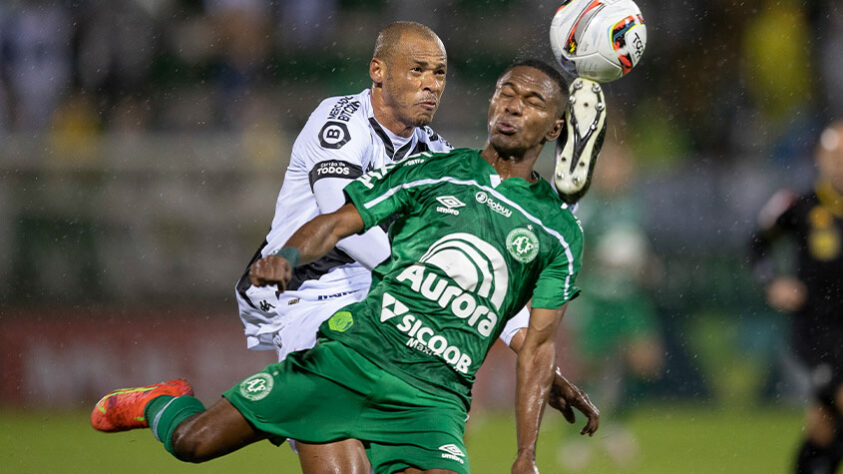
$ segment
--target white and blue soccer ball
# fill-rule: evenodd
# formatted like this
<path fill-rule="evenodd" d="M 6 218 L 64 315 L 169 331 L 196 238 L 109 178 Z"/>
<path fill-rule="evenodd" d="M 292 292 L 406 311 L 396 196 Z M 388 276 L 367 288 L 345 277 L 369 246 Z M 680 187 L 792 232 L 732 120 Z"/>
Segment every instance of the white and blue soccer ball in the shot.
<path fill-rule="evenodd" d="M 647 40 L 646 26 L 639 8 L 633 0 L 566 0 L 557 11 L 550 26 L 550 43 L 556 59 L 569 74 L 603 83 L 614 81 L 629 73 L 638 63 L 643 55 Z"/>

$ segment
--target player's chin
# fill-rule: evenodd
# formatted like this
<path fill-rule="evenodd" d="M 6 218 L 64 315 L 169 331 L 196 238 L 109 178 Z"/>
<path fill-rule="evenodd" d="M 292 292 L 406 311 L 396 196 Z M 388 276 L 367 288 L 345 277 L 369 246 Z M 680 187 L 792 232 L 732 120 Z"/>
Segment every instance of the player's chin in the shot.
<path fill-rule="evenodd" d="M 502 156 L 521 155 L 525 149 L 523 145 L 520 141 L 517 136 L 505 134 L 498 132 L 491 135 L 490 142 L 494 149 Z"/>
<path fill-rule="evenodd" d="M 429 125 L 431 123 L 435 113 L 435 109 L 434 111 L 418 113 L 414 118 L 413 122 L 416 127 L 420 127 Z"/>

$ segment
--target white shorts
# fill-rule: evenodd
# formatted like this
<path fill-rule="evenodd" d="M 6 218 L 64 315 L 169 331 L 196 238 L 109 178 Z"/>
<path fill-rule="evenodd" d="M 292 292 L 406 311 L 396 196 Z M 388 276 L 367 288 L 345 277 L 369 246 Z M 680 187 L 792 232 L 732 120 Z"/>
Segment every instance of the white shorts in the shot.
<path fill-rule="evenodd" d="M 246 292 L 249 302 L 239 292 L 235 292 L 244 326 L 248 348 L 255 350 L 276 350 L 280 361 L 292 352 L 311 348 L 315 345 L 317 332 L 320 325 L 342 307 L 362 300 L 368 292 L 368 282 L 363 282 L 355 288 L 349 286 L 339 291 L 335 288 L 321 287 L 301 288 L 297 291 L 284 292 L 277 296 L 276 286 L 258 287 L 250 287 Z"/>

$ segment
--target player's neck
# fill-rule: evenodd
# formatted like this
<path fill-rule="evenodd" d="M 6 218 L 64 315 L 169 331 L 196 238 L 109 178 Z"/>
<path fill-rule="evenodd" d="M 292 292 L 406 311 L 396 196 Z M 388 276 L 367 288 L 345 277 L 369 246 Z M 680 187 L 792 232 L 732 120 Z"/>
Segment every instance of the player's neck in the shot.
<path fill-rule="evenodd" d="M 481 152 L 481 156 L 490 164 L 492 165 L 503 180 L 513 177 L 519 177 L 531 183 L 536 181 L 534 174 L 534 166 L 542 147 L 528 150 L 522 155 L 517 155 L 502 153 L 495 149 L 488 141 Z"/>
<path fill-rule="evenodd" d="M 371 93 L 372 108 L 374 117 L 380 125 L 384 127 L 394 134 L 400 137 L 406 138 L 411 136 L 416 128 L 415 125 L 408 125 L 400 121 L 396 113 L 385 103 L 381 88 L 377 87 L 373 87 Z"/>

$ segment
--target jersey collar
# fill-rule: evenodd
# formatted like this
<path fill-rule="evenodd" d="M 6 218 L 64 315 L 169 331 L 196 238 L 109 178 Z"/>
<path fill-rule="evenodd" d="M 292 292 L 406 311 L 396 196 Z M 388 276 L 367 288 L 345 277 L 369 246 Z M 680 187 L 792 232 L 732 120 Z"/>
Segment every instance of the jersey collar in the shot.
<path fill-rule="evenodd" d="M 411 150 L 417 149 L 418 140 L 417 127 L 413 132 L 410 137 L 406 138 L 398 136 L 379 123 L 374 116 L 373 107 L 371 101 L 371 94 L 369 91 L 368 98 L 369 103 L 368 112 L 368 120 L 375 133 L 382 141 L 387 155 L 391 161 L 399 161 L 409 155 Z"/>

